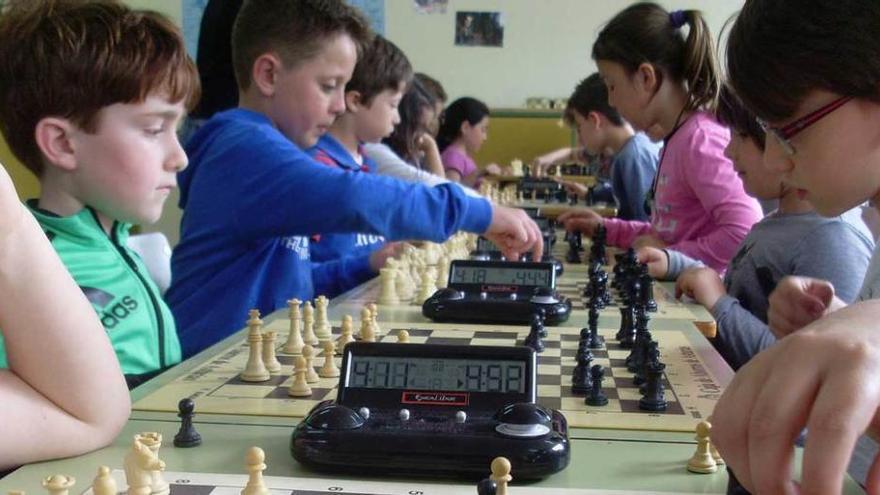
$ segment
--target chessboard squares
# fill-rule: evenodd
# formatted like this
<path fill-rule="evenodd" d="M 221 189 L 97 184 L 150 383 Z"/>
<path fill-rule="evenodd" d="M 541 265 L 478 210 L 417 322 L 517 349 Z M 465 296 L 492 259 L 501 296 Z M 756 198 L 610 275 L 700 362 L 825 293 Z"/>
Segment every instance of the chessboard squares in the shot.
<path fill-rule="evenodd" d="M 385 335 L 377 339 L 380 342 L 395 343 L 399 343 L 398 332 L 400 331 L 396 330 L 390 334 Z M 427 343 L 429 337 L 425 336 L 417 336 L 415 337 L 410 333 L 408 343 L 422 344 Z M 409 330 L 406 332 L 410 332 Z"/>
<path fill-rule="evenodd" d="M 236 398 L 240 397 L 253 398 L 260 398 L 265 397 L 271 393 L 289 377 L 286 376 L 273 376 L 269 381 L 257 383 L 241 381 L 240 378 L 212 392 L 212 396 Z M 287 392 L 285 387 L 285 398 Z"/>
<path fill-rule="evenodd" d="M 316 386 L 310 385 L 312 394 L 308 397 L 294 398 L 289 395 L 289 385 L 293 383 L 291 379 L 285 386 L 275 388 L 269 393 L 262 398 L 271 399 L 300 400 L 322 401 L 325 400 L 335 400 L 337 397 L 337 391 L 335 387 L 338 382 L 338 379 L 329 387 L 320 382 Z"/>
<path fill-rule="evenodd" d="M 540 361 L 537 367 L 537 371 L 538 375 L 545 375 L 558 376 L 562 374 L 562 370 L 560 365 L 546 364 L 541 364 Z"/>
<path fill-rule="evenodd" d="M 469 345 L 494 346 L 502 346 L 509 347 L 517 345 L 522 345 L 522 341 L 517 339 L 515 336 L 512 338 L 476 338 L 470 339 Z"/>

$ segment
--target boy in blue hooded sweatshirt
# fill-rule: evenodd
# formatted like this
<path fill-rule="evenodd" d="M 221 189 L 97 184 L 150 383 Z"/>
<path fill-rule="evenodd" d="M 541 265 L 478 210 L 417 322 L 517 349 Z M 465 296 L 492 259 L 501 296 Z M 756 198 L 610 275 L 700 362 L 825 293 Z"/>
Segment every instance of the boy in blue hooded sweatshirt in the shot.
<path fill-rule="evenodd" d="M 181 240 L 172 257 L 172 283 L 166 297 L 176 317 L 184 354 L 189 356 L 226 337 L 242 326 L 248 309 L 256 308 L 265 314 L 283 306 L 289 298 L 309 299 L 314 297 L 308 235 L 359 231 L 378 234 L 391 239 L 423 239 L 440 242 L 459 230 L 481 233 L 500 245 L 509 259 L 531 250 L 538 260 L 542 254 L 541 232 L 523 211 L 493 205 L 484 199 L 468 197 L 455 185 L 424 186 L 362 173 L 353 174 L 319 164 L 302 151 L 314 145 L 344 110 L 344 89 L 353 72 L 360 48 L 372 39 L 362 14 L 342 0 L 247 0 L 240 11 L 233 30 L 233 62 L 239 87 L 239 108 L 216 114 L 187 143 L 191 166 L 179 176 L 182 209 Z"/>

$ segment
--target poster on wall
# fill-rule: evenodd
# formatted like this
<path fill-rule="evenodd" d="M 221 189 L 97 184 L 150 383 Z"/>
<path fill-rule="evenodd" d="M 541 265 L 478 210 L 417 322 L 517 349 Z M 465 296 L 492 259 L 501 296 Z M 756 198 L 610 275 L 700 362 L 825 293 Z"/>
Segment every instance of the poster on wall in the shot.
<path fill-rule="evenodd" d="M 464 46 L 479 46 L 502 47 L 503 43 L 504 30 L 501 12 L 474 12 L 460 11 L 456 12 L 455 39 L 455 45 Z"/>
<path fill-rule="evenodd" d="M 416 12 L 422 14 L 445 14 L 449 0 L 413 0 L 413 5 Z"/>

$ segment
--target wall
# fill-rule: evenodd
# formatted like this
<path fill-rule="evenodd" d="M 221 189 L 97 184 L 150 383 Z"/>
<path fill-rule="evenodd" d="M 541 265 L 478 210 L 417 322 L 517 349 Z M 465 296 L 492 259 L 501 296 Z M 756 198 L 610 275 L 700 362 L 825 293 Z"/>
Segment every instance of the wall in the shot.
<path fill-rule="evenodd" d="M 591 46 L 602 25 L 631 2 L 622 0 L 450 0 L 446 13 L 428 15 L 415 13 L 412 0 L 386 0 L 386 35 L 406 52 L 416 69 L 435 76 L 442 82 L 452 98 L 468 95 L 482 99 L 491 107 L 523 107 L 528 96 L 567 97 L 579 80 L 595 71 L 595 65 L 590 56 Z M 456 11 L 498 11 L 503 13 L 504 29 L 504 44 L 503 48 L 481 47 L 460 47 L 453 44 Z M 698 8 L 704 12 L 716 38 L 726 20 L 742 6 L 742 0 L 667 0 L 659 2 L 667 8 Z"/>

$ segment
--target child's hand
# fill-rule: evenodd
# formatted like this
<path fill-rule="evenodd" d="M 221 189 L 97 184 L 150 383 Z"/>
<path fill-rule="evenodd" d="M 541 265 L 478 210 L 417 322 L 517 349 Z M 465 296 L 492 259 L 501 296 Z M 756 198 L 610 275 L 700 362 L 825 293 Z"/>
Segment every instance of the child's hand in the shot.
<path fill-rule="evenodd" d="M 835 296 L 834 288 L 829 281 L 806 277 L 789 276 L 782 279 L 769 297 L 768 320 L 768 327 L 777 338 L 781 338 L 834 311 L 846 305 Z"/>
<path fill-rule="evenodd" d="M 379 249 L 376 250 L 371 253 L 369 259 L 369 265 L 374 272 L 378 272 L 381 268 L 385 267 L 386 263 L 389 258 L 396 258 L 401 254 L 406 243 L 402 242 L 388 242 Z"/>
<path fill-rule="evenodd" d="M 571 195 L 576 195 L 582 198 L 588 194 L 589 190 L 586 186 L 577 182 L 554 178 L 555 181 L 563 186 L 567 193 Z"/>
<path fill-rule="evenodd" d="M 491 163 L 485 166 L 484 172 L 489 175 L 496 175 L 494 176 L 502 175 L 502 170 L 500 166 L 495 163 Z"/>
<path fill-rule="evenodd" d="M 867 430 L 870 435 L 879 433 L 878 408 L 880 404 L 880 333 L 876 330 L 880 317 L 880 300 L 855 303 L 836 312 L 781 340 L 756 356 L 738 371 L 718 402 L 713 413 L 711 438 L 746 490 L 752 493 L 840 494 L 848 463 L 859 435 Z M 805 426 L 808 431 L 801 468 L 802 478 L 798 486 L 793 479 L 794 441 Z M 868 476 L 867 493 L 878 493 L 878 471 L 880 459 L 875 458 Z"/>
<path fill-rule="evenodd" d="M 637 237 L 632 244 L 632 247 L 637 250 L 644 247 L 654 247 L 660 249 L 666 248 L 667 244 L 663 240 L 658 237 L 653 235 L 648 234 Z"/>
<path fill-rule="evenodd" d="M 418 148 L 422 153 L 427 154 L 434 150 L 438 149 L 435 139 L 428 133 L 426 132 L 421 134 L 417 140 L 417 144 Z"/>
<path fill-rule="evenodd" d="M 599 214 L 592 210 L 580 208 L 581 209 L 571 209 L 564 212 L 557 218 L 557 222 L 563 224 L 565 230 L 571 232 L 580 232 L 585 235 L 592 236 L 599 225 L 604 224 L 604 220 Z"/>
<path fill-rule="evenodd" d="M 648 272 L 654 279 L 665 279 L 668 272 L 669 258 L 666 252 L 661 249 L 650 247 L 646 247 L 639 249 L 636 253 L 636 257 L 640 263 L 644 263 L 648 265 Z"/>
<path fill-rule="evenodd" d="M 726 295 L 726 290 L 720 277 L 713 269 L 706 267 L 697 267 L 684 270 L 676 281 L 676 288 L 675 292 L 676 298 L 680 298 L 683 294 L 695 300 L 708 310 L 711 310 L 722 296 Z"/>
<path fill-rule="evenodd" d="M 483 235 L 501 249 L 503 255 L 509 260 L 518 260 L 521 254 L 532 251 L 534 261 L 540 261 L 543 255 L 543 236 L 537 224 L 526 214 L 524 210 L 493 205 L 493 212 L 492 221 L 488 229 Z"/>

